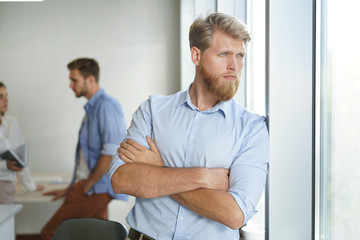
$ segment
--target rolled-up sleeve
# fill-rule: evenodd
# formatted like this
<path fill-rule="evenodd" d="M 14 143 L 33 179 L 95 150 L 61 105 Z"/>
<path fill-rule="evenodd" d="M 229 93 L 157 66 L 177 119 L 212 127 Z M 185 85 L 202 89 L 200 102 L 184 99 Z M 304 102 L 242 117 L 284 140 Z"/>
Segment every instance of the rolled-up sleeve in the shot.
<path fill-rule="evenodd" d="M 244 224 L 256 213 L 256 206 L 262 194 L 265 185 L 266 177 L 268 172 L 269 150 L 269 142 L 267 129 L 263 116 L 252 123 L 247 134 L 244 139 L 240 150 L 235 159 L 230 169 L 230 187 L 229 192 L 234 198 L 243 212 L 244 216 Z"/>
<path fill-rule="evenodd" d="M 116 151 L 113 155 L 112 161 L 110 165 L 110 167 L 108 173 L 108 174 L 110 178 L 111 179 L 116 170 L 121 166 L 125 164 L 119 157 L 117 152 Z"/>
<path fill-rule="evenodd" d="M 132 120 L 131 124 L 129 128 L 125 139 L 131 139 L 148 148 L 149 148 L 146 139 L 147 134 L 151 137 L 151 122 L 150 105 L 148 100 L 141 104 L 134 114 Z M 121 159 L 116 151 L 113 155 L 113 159 L 108 173 L 111 179 L 112 176 L 119 167 L 126 163 Z"/>
<path fill-rule="evenodd" d="M 100 109 L 99 120 L 102 145 L 101 152 L 102 155 L 112 155 L 117 148 L 120 143 L 124 138 L 126 134 L 126 127 L 125 118 L 121 108 L 117 106 L 112 102 L 106 100 L 103 104 L 102 108 Z"/>
<path fill-rule="evenodd" d="M 147 135 L 151 137 L 152 137 L 152 122 L 150 106 L 150 101 L 148 100 L 142 103 L 134 114 L 133 117 L 132 121 L 127 134 L 126 139 L 131 139 L 148 148 L 149 148 L 148 143 L 147 145 L 146 137 Z"/>

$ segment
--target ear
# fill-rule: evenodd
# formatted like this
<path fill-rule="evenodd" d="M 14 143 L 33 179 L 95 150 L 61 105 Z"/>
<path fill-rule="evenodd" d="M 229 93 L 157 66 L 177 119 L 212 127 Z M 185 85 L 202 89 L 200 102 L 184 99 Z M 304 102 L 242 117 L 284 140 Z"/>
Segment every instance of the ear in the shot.
<path fill-rule="evenodd" d="M 192 47 L 191 49 L 191 53 L 192 61 L 196 66 L 199 66 L 200 65 L 201 51 L 201 50 L 196 47 Z"/>
<path fill-rule="evenodd" d="M 93 75 L 89 75 L 87 78 L 88 84 L 90 85 L 94 85 L 92 84 L 96 83 L 96 80 L 94 76 Z"/>

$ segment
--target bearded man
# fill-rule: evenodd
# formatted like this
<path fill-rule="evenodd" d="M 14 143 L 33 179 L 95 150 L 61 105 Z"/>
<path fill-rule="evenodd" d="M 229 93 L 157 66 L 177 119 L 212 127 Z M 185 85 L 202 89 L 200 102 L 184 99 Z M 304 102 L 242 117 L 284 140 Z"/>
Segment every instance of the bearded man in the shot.
<path fill-rule="evenodd" d="M 196 68 L 195 79 L 186 92 L 182 91 L 170 96 L 152 96 L 146 101 L 142 103 L 135 113 L 125 141 L 121 143 L 113 159 L 109 172 L 114 191 L 135 196 L 137 201 L 126 219 L 131 227 L 128 238 L 132 240 L 143 239 L 190 239 L 239 239 L 239 228 L 257 212 L 255 208 L 261 196 L 265 184 L 268 167 L 269 150 L 267 129 L 264 118 L 246 110 L 233 99 L 239 85 L 239 80 L 244 61 L 246 46 L 250 39 L 249 33 L 245 24 L 234 17 L 220 13 L 214 13 L 204 18 L 200 17 L 196 19 L 190 28 L 189 36 L 192 61 Z"/>
<path fill-rule="evenodd" d="M 105 90 L 100 88 L 99 81 L 99 66 L 96 60 L 87 58 L 78 58 L 68 64 L 70 83 L 70 87 L 77 98 L 85 97 L 88 101 L 84 107 L 85 111 L 85 115 L 79 133 L 79 137 L 76 152 L 74 173 L 73 178 L 68 188 L 56 190 L 44 193 L 44 195 L 54 195 L 53 200 L 63 197 L 65 197 L 64 202 L 57 211 L 41 230 L 42 240 L 50 240 L 54 234 L 58 225 L 66 219 L 71 218 L 88 217 L 92 218 L 107 219 L 107 207 L 109 202 L 113 199 L 129 200 L 127 195 L 118 195 L 113 192 L 110 181 L 107 175 L 114 151 L 116 151 L 118 144 L 124 139 L 126 132 L 126 126 L 125 119 L 121 105 L 116 99 L 106 94 Z"/>

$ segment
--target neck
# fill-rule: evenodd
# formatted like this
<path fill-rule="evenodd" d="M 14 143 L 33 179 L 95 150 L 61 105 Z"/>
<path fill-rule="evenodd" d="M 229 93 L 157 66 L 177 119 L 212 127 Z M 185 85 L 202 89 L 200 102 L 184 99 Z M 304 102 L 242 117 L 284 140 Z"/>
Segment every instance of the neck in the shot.
<path fill-rule="evenodd" d="M 200 111 L 203 111 L 213 107 L 220 101 L 210 93 L 205 85 L 203 79 L 199 75 L 197 72 L 194 81 L 189 90 L 189 94 L 192 102 Z"/>
<path fill-rule="evenodd" d="M 98 84 L 95 85 L 91 88 L 90 88 L 85 96 L 88 100 L 97 92 L 100 88 Z"/>

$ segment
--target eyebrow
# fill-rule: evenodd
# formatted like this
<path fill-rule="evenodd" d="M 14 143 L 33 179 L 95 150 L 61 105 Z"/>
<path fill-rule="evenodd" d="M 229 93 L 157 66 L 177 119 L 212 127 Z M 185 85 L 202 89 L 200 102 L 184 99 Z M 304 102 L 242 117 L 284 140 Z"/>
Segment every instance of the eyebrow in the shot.
<path fill-rule="evenodd" d="M 221 50 L 217 52 L 219 53 L 218 54 L 222 53 L 226 53 L 237 54 L 235 55 L 240 54 L 245 55 L 246 53 L 246 51 L 242 51 L 235 53 L 234 51 L 228 50 Z"/>

